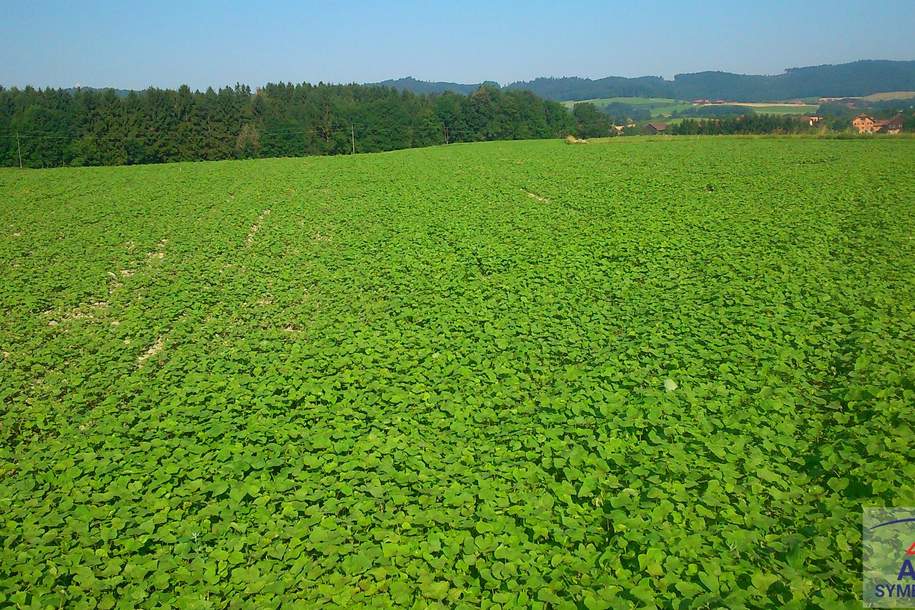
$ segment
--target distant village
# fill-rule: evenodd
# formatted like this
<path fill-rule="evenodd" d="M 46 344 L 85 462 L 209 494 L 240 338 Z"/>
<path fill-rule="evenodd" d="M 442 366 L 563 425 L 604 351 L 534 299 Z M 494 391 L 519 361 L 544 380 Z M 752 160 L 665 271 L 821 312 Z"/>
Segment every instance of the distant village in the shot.
<path fill-rule="evenodd" d="M 852 117 L 847 125 L 859 134 L 880 134 L 895 135 L 904 132 L 905 121 L 902 113 L 890 118 L 877 118 L 863 111 L 867 109 L 857 105 L 861 101 L 854 98 L 818 98 L 818 104 L 839 104 L 850 110 L 858 109 L 862 112 Z M 612 135 L 622 135 L 626 133 L 640 133 L 648 135 L 661 135 L 673 132 L 674 124 L 656 120 L 652 120 L 642 123 L 631 121 L 624 125 L 611 125 Z M 799 100 L 756 104 L 725 99 L 702 99 L 689 100 L 692 105 L 699 108 L 711 106 L 745 106 L 750 110 L 758 106 L 806 106 L 810 103 Z M 826 126 L 827 115 L 819 113 L 815 114 L 788 114 L 800 123 L 813 128 L 819 124 Z M 710 116 L 704 120 L 720 120 L 720 117 Z"/>

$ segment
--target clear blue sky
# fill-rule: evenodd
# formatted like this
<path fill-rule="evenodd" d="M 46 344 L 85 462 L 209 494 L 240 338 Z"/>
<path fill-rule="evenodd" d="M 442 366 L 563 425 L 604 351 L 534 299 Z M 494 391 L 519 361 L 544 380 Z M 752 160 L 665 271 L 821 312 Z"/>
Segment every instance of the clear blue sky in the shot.
<path fill-rule="evenodd" d="M 366 82 L 411 75 L 421 79 L 466 82 L 493 80 L 503 83 L 541 76 L 662 75 L 712 69 L 746 73 L 778 73 L 788 67 L 866 59 L 915 59 L 915 0 L 707 0 L 701 1 L 645 0 L 608 1 L 540 0 L 504 2 L 498 0 L 406 1 L 315 1 L 152 0 L 140 3 L 129 0 L 24 1 L 0 0 L 0 84 L 7 86 L 112 86 L 121 88 L 174 87 L 183 83 L 197 89 L 241 82 L 255 86 L 268 82 Z"/>

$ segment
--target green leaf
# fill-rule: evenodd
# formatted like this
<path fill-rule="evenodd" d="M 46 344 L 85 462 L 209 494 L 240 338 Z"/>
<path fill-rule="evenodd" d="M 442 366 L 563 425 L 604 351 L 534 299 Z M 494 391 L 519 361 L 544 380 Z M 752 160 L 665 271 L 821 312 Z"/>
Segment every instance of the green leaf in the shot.
<path fill-rule="evenodd" d="M 400 581 L 393 581 L 390 585 L 389 589 L 393 600 L 400 605 L 405 605 L 412 601 L 413 597 L 411 588 L 407 583 Z"/>
<path fill-rule="evenodd" d="M 449 590 L 449 586 L 448 582 L 438 581 L 437 582 L 423 583 L 420 584 L 420 590 L 422 595 L 428 599 L 441 600 L 447 596 Z"/>
<path fill-rule="evenodd" d="M 849 482 L 846 478 L 836 478 L 834 477 L 829 479 L 828 484 L 831 489 L 838 493 L 840 493 L 845 490 L 848 486 Z"/>
<path fill-rule="evenodd" d="M 768 591 L 769 587 L 778 580 L 777 576 L 756 571 L 751 577 L 751 581 L 754 587 L 759 591 L 764 594 Z"/>
<path fill-rule="evenodd" d="M 719 589 L 719 580 L 717 576 L 708 573 L 701 570 L 698 574 L 699 578 L 702 583 L 710 592 L 714 593 L 718 593 Z"/>

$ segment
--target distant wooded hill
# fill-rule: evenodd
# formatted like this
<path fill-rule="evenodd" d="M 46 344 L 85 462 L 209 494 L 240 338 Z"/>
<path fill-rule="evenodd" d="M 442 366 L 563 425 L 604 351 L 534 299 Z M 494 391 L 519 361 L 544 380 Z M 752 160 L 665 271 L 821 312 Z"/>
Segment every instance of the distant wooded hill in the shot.
<path fill-rule="evenodd" d="M 131 92 L 132 90 L 122 89 L 87 87 L 75 87 L 64 89 L 65 92 L 72 94 L 79 92 L 83 92 L 104 93 L 110 89 L 117 97 L 127 97 Z"/>
<path fill-rule="evenodd" d="M 843 97 L 860 96 L 889 91 L 915 90 L 915 61 L 862 60 L 845 64 L 792 68 L 779 75 L 744 75 L 718 71 L 710 71 L 676 75 L 672 81 L 653 76 L 630 78 L 613 76 L 599 79 L 573 77 L 543 78 L 509 84 L 504 88 L 528 90 L 543 98 L 560 101 L 618 97 L 657 97 L 681 99 L 722 99 L 746 101 L 763 101 L 813 97 Z M 480 85 L 442 82 L 431 83 L 409 78 L 385 81 L 379 84 L 420 93 L 428 93 L 448 91 L 465 94 L 475 91 Z"/>
<path fill-rule="evenodd" d="M 419 94 L 432 94 L 448 92 L 460 93 L 465 95 L 475 92 L 483 83 L 471 84 L 464 84 L 445 82 L 435 82 L 423 81 L 410 77 L 396 79 L 390 79 L 372 84 L 394 88 L 400 91 L 408 91 Z M 489 83 L 496 87 L 500 86 L 496 83 Z"/>

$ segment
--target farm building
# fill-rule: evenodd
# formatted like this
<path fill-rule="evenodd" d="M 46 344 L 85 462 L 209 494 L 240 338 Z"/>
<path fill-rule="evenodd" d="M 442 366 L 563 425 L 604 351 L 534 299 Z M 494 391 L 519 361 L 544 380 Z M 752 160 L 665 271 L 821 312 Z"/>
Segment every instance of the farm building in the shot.
<path fill-rule="evenodd" d="M 862 114 L 855 117 L 852 122 L 853 127 L 861 134 L 884 133 L 893 135 L 902 132 L 903 120 L 900 114 L 891 119 L 876 120 L 867 115 Z"/>
<path fill-rule="evenodd" d="M 852 124 L 859 134 L 874 133 L 877 131 L 875 119 L 867 115 L 862 114 L 857 116 L 852 120 Z"/>
<path fill-rule="evenodd" d="M 644 128 L 644 132 L 649 135 L 661 134 L 665 133 L 669 126 L 665 123 L 655 122 L 648 122 Z"/>
<path fill-rule="evenodd" d="M 817 115 L 804 115 L 799 118 L 806 123 L 811 127 L 814 126 L 822 120 L 822 117 Z"/>
<path fill-rule="evenodd" d="M 898 115 L 890 120 L 876 121 L 878 129 L 878 133 L 885 133 L 893 135 L 900 133 L 903 127 L 903 119 L 901 115 Z"/>

